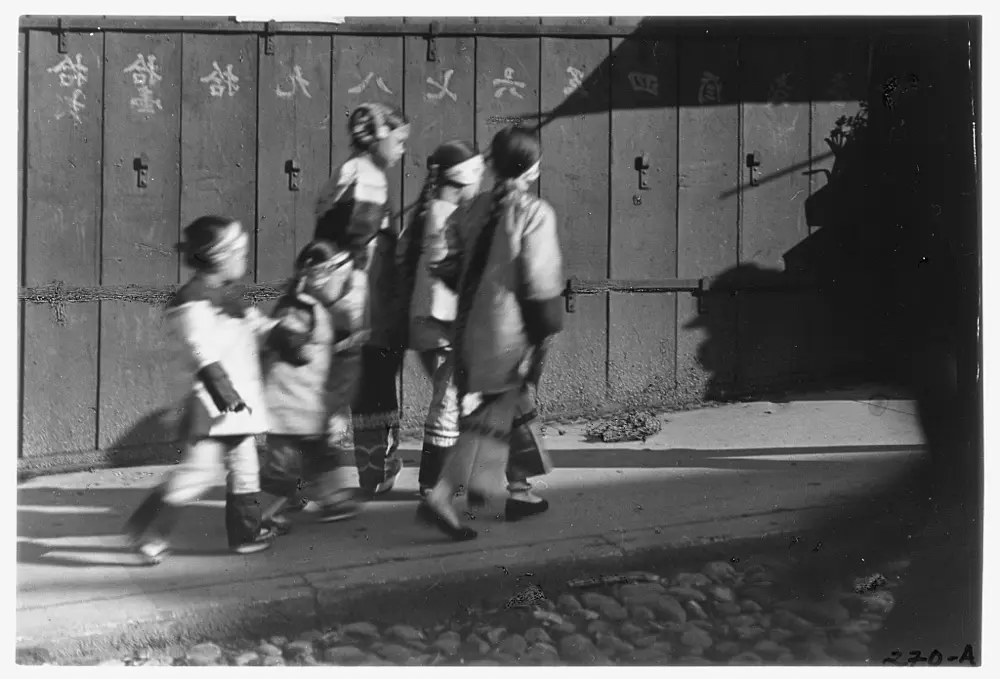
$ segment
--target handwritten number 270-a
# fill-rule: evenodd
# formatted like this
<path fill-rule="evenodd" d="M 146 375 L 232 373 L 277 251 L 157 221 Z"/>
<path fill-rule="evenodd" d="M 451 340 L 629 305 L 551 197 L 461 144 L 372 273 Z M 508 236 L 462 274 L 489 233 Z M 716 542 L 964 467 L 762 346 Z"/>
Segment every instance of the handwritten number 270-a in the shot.
<path fill-rule="evenodd" d="M 914 666 L 920 663 L 925 663 L 930 666 L 941 666 L 945 659 L 941 652 L 934 648 L 928 656 L 924 657 L 919 650 L 909 652 L 909 658 L 903 662 L 902 657 L 903 655 L 901 651 L 893 651 L 888 658 L 883 659 L 883 665 L 889 664 L 896 665 L 905 665 Z M 961 664 L 968 663 L 973 666 L 977 665 L 972 645 L 966 645 L 961 656 L 951 656 L 947 658 L 948 662 Z"/>

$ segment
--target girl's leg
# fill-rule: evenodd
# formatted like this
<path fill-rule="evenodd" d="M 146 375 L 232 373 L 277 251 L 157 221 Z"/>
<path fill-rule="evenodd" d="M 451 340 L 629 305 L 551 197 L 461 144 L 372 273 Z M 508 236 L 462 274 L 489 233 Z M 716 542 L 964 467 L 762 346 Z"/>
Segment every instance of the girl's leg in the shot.
<path fill-rule="evenodd" d="M 137 551 L 150 563 L 159 563 L 169 548 L 168 538 L 176 521 L 179 508 L 194 501 L 211 487 L 223 458 L 224 445 L 217 439 L 206 438 L 191 442 L 186 447 L 181 462 L 155 490 L 149 495 L 127 522 L 125 530 L 132 540 Z"/>
<path fill-rule="evenodd" d="M 513 426 L 511 451 L 506 474 L 510 496 L 506 504 L 506 518 L 510 521 L 515 521 L 525 517 L 543 512 L 548 508 L 548 502 L 533 493 L 529 478 L 550 473 L 552 466 L 551 460 L 545 448 L 538 423 L 534 400 L 528 391 L 524 390 L 519 397 Z"/>
<path fill-rule="evenodd" d="M 318 521 L 325 523 L 351 518 L 359 512 L 358 490 L 348 488 L 346 481 L 345 451 L 336 442 L 323 437 L 308 440 L 303 450 L 306 478 L 310 480 L 309 493 L 319 507 Z"/>
<path fill-rule="evenodd" d="M 269 548 L 276 533 L 273 529 L 262 527 L 262 519 L 260 497 L 260 471 L 257 447 L 253 435 L 244 437 L 226 437 L 225 445 L 227 477 L 226 516 L 226 527 L 229 546 L 233 551 L 243 554 L 255 553 Z"/>
<path fill-rule="evenodd" d="M 420 360 L 433 385 L 433 393 L 426 421 L 418 480 L 422 496 L 437 482 L 443 462 L 458 440 L 458 421 L 460 412 L 457 389 L 453 380 L 453 363 L 450 349 L 444 348 L 419 353 Z"/>
<path fill-rule="evenodd" d="M 372 495 L 389 491 L 402 468 L 402 463 L 395 455 L 398 446 L 399 412 L 397 389 L 397 379 L 402 360 L 399 353 L 376 347 L 366 346 L 363 352 L 363 365 L 360 390 L 353 406 L 355 458 L 359 474 L 359 483 L 362 489 Z"/>
<path fill-rule="evenodd" d="M 424 506 L 439 518 L 439 525 L 459 540 L 460 531 L 473 532 L 463 526 L 453 505 L 453 499 L 461 488 L 465 488 L 471 493 L 489 495 L 491 490 L 500 486 L 509 451 L 509 433 L 515 406 L 515 401 L 510 392 L 499 395 L 484 398 L 482 404 L 473 412 L 462 419 L 460 424 L 461 432 L 457 443 L 444 463 L 438 482 L 426 496 Z"/>
<path fill-rule="evenodd" d="M 266 521 L 285 509 L 302 505 L 304 497 L 301 492 L 304 482 L 302 453 L 299 437 L 295 436 L 269 434 L 266 438 L 265 450 L 261 451 L 260 476 L 260 487 L 263 492 L 278 498 L 278 502 L 265 511 L 263 515 Z"/>

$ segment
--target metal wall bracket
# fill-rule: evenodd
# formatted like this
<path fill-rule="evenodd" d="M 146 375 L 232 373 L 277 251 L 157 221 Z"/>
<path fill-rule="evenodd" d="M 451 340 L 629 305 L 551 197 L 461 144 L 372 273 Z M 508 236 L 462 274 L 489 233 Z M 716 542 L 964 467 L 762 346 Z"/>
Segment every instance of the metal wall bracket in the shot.
<path fill-rule="evenodd" d="M 67 38 L 65 29 L 63 23 L 63 21 L 60 17 L 57 21 L 57 27 L 56 31 L 57 35 L 57 50 L 59 54 L 67 54 Z"/>
<path fill-rule="evenodd" d="M 436 37 L 440 30 L 440 22 L 431 22 L 429 25 L 427 41 L 427 61 L 432 62 L 437 62 L 437 50 Z"/>
<path fill-rule="evenodd" d="M 265 42 L 264 51 L 266 55 L 273 55 L 275 52 L 274 35 L 276 31 L 276 22 L 272 21 L 268 21 L 265 27 Z"/>
<path fill-rule="evenodd" d="M 301 169 L 295 159 L 286 160 L 285 167 L 285 171 L 288 175 L 288 186 L 290 191 L 300 191 L 299 178 Z"/>
<path fill-rule="evenodd" d="M 137 188 L 147 188 L 148 182 L 148 159 L 145 153 L 141 153 L 139 157 L 133 159 L 133 167 L 137 174 Z"/>
<path fill-rule="evenodd" d="M 563 294 L 565 301 L 565 309 L 567 313 L 575 313 L 576 307 L 576 295 L 575 288 L 578 287 L 576 278 L 571 278 L 567 280 L 567 284 Z"/>

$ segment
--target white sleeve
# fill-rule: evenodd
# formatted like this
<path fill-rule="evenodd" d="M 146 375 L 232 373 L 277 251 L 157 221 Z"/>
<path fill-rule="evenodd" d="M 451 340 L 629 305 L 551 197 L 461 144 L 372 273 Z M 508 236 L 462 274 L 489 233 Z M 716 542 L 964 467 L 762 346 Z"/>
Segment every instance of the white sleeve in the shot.
<path fill-rule="evenodd" d="M 245 312 L 245 319 L 257 335 L 262 335 L 271 331 L 278 323 L 277 319 L 272 318 L 264 314 L 255 306 L 249 306 Z"/>
<path fill-rule="evenodd" d="M 215 326 L 215 312 L 211 304 L 205 300 L 186 303 L 168 310 L 167 315 L 168 326 L 182 342 L 193 359 L 196 366 L 196 373 L 209 364 L 221 362 L 221 353 L 214 340 Z"/>

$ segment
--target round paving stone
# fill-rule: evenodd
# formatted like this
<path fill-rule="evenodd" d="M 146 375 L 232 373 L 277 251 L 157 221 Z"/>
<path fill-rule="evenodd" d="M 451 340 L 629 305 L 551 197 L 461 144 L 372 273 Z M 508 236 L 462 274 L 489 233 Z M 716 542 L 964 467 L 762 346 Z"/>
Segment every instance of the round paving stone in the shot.
<path fill-rule="evenodd" d="M 186 659 L 188 664 L 196 666 L 208 666 L 218 664 L 222 659 L 223 653 L 220 647 L 212 643 L 203 643 L 193 647 L 187 652 Z"/>
<path fill-rule="evenodd" d="M 681 602 L 692 600 L 699 602 L 704 602 L 707 598 L 706 594 L 691 587 L 677 586 L 668 588 L 667 593 L 674 597 Z"/>
<path fill-rule="evenodd" d="M 525 640 L 532 644 L 535 644 L 540 642 L 552 644 L 552 640 L 548 633 L 543 628 L 534 627 L 527 630 L 524 635 Z"/>
<path fill-rule="evenodd" d="M 368 655 L 356 647 L 352 646 L 337 646 L 327 649 L 324 653 L 324 658 L 326 662 L 340 665 L 357 665 L 363 663 L 368 659 Z"/>
<path fill-rule="evenodd" d="M 591 640 L 585 636 L 578 634 L 574 634 L 563 638 L 560 642 L 560 657 L 577 662 L 593 662 L 597 655 L 597 649 Z"/>
<path fill-rule="evenodd" d="M 723 561 L 717 561 L 706 564 L 703 568 L 701 572 L 716 582 L 726 582 L 730 581 L 736 577 L 736 569 L 730 564 Z"/>
<path fill-rule="evenodd" d="M 269 656 L 280 657 L 283 653 L 282 649 L 269 643 L 262 643 L 257 649 L 258 653 L 263 656 Z"/>
<path fill-rule="evenodd" d="M 753 653 L 745 652 L 731 658 L 729 662 L 730 665 L 763 665 L 764 663 L 761 657 Z"/>

